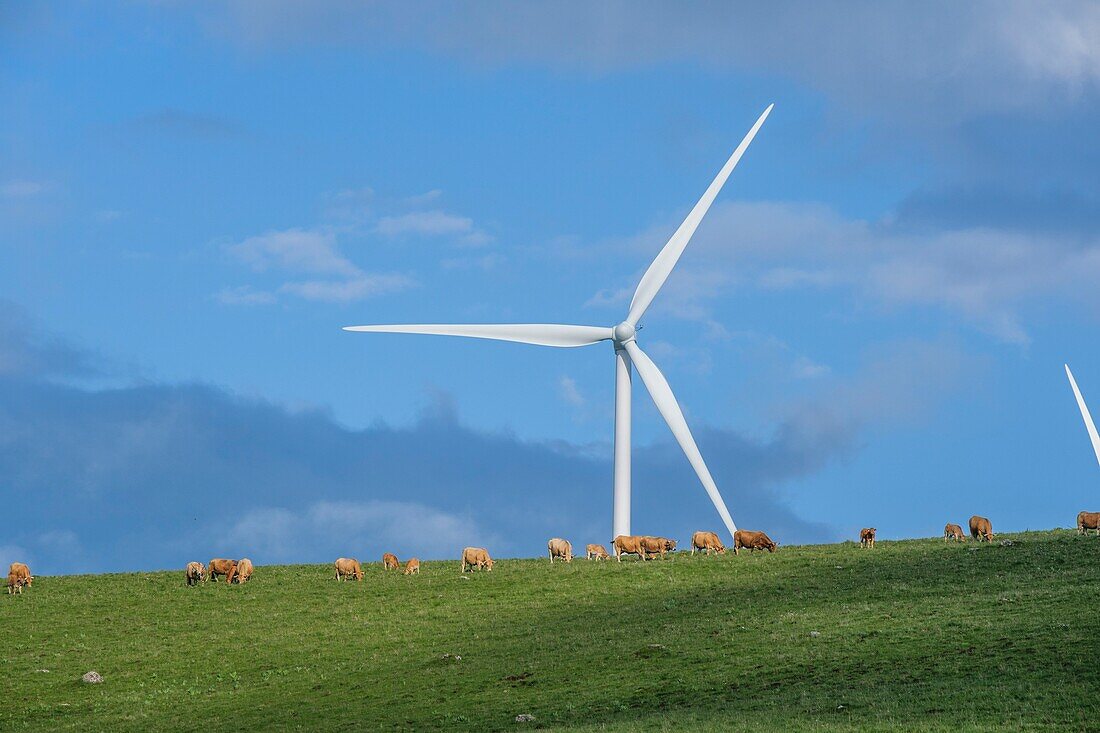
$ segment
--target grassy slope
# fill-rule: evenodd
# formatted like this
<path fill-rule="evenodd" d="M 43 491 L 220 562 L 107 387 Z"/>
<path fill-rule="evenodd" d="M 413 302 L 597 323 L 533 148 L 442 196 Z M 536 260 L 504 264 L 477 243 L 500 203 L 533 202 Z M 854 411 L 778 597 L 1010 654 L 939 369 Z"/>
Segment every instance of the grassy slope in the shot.
<path fill-rule="evenodd" d="M 710 558 L 682 556 L 648 563 L 548 565 L 545 560 L 502 561 L 492 573 L 461 580 L 456 563 L 426 563 L 422 576 L 407 578 L 370 565 L 364 582 L 340 584 L 321 566 L 259 567 L 251 585 L 185 588 L 181 572 L 42 578 L 21 597 L 0 598 L 0 730 L 302 730 L 579 728 L 584 730 L 687 729 L 825 730 L 1086 728 L 1100 726 L 1100 620 L 1094 595 L 1100 584 L 1100 541 L 1064 531 L 1011 535 L 1014 546 L 945 545 L 939 540 L 883 542 L 872 552 L 851 544 L 784 548 L 774 555 Z M 78 677 L 92 668 L 104 674 L 105 684 L 83 685 Z M 517 725 L 512 718 L 525 711 L 538 717 L 535 724 Z"/>

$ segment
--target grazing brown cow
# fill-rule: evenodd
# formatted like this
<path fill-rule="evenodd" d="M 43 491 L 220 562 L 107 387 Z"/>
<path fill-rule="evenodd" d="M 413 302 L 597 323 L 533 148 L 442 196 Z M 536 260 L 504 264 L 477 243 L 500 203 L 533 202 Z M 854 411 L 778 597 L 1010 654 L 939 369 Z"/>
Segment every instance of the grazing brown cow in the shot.
<path fill-rule="evenodd" d="M 613 550 L 619 563 L 623 554 L 633 554 L 638 555 L 641 559 L 645 559 L 644 551 L 642 547 L 642 536 L 619 535 L 613 541 Z"/>
<path fill-rule="evenodd" d="M 1077 531 L 1081 534 L 1087 534 L 1087 530 L 1091 529 L 1095 530 L 1098 536 L 1100 536 L 1100 512 L 1091 512 L 1081 511 L 1077 517 Z"/>
<path fill-rule="evenodd" d="M 14 572 L 19 578 L 21 582 L 21 585 L 29 587 L 33 585 L 33 576 L 30 572 L 28 565 L 21 562 L 12 562 L 9 568 L 9 575 Z"/>
<path fill-rule="evenodd" d="M 723 555 L 726 551 L 723 544 L 716 533 L 708 531 L 698 531 L 692 534 L 692 546 L 691 553 L 693 556 L 697 549 L 709 555 L 713 551 Z"/>
<path fill-rule="evenodd" d="M 952 539 L 956 541 L 965 541 L 966 537 L 960 525 L 949 523 L 945 525 L 944 532 L 944 541 L 946 542 Z"/>
<path fill-rule="evenodd" d="M 246 557 L 238 561 L 234 574 L 230 580 L 235 580 L 239 584 L 243 584 L 249 581 L 252 576 L 254 569 L 251 560 Z"/>
<path fill-rule="evenodd" d="M 232 576 L 236 570 L 237 560 L 216 558 L 210 561 L 207 570 L 207 575 L 210 581 L 215 582 L 217 581 L 218 576 L 225 576 L 227 584 L 232 581 Z"/>
<path fill-rule="evenodd" d="M 22 594 L 22 590 L 24 586 L 31 586 L 33 582 L 33 577 L 30 573 L 29 568 L 26 564 L 19 562 L 12 562 L 9 568 L 7 584 L 9 594 Z"/>
<path fill-rule="evenodd" d="M 975 538 L 980 542 L 983 540 L 992 542 L 993 536 L 990 519 L 975 515 L 969 519 L 969 527 L 971 536 Z"/>
<path fill-rule="evenodd" d="M 559 538 L 554 538 L 548 541 L 548 552 L 551 565 L 556 557 L 562 559 L 567 563 L 572 561 L 572 548 L 571 543 L 566 540 Z"/>
<path fill-rule="evenodd" d="M 595 559 L 597 561 L 602 559 L 605 560 L 609 559 L 609 554 L 602 544 L 586 544 L 586 555 L 589 560 Z"/>
<path fill-rule="evenodd" d="M 204 566 L 200 563 L 192 561 L 187 564 L 185 570 L 185 578 L 187 586 L 192 586 L 205 582 L 206 575 Z"/>
<path fill-rule="evenodd" d="M 777 546 L 763 531 L 737 530 L 734 534 L 734 544 L 735 554 L 739 554 L 739 550 L 743 548 L 748 549 L 752 552 L 758 549 L 774 552 Z"/>
<path fill-rule="evenodd" d="M 363 574 L 359 561 L 353 558 L 342 558 L 337 559 L 334 564 L 336 573 L 335 580 L 344 581 L 349 577 L 353 577 L 358 581 L 362 580 Z"/>
<path fill-rule="evenodd" d="M 463 551 L 462 558 L 462 573 L 466 572 L 468 567 L 472 570 L 474 567 L 491 571 L 493 567 L 494 562 L 484 548 L 465 547 Z"/>
<path fill-rule="evenodd" d="M 399 559 L 393 554 L 388 552 L 383 554 L 382 559 L 385 570 L 395 569 L 399 569 Z"/>
<path fill-rule="evenodd" d="M 643 551 L 643 559 L 649 559 L 655 556 L 660 555 L 663 559 L 667 552 L 674 551 L 676 547 L 676 541 L 662 537 L 644 536 L 641 543 Z"/>
<path fill-rule="evenodd" d="M 403 575 L 420 574 L 420 561 L 416 558 L 412 558 L 407 563 L 403 571 Z"/>
<path fill-rule="evenodd" d="M 875 528 L 863 528 L 860 532 L 860 547 L 873 549 L 875 544 L 875 540 L 877 529 Z"/>

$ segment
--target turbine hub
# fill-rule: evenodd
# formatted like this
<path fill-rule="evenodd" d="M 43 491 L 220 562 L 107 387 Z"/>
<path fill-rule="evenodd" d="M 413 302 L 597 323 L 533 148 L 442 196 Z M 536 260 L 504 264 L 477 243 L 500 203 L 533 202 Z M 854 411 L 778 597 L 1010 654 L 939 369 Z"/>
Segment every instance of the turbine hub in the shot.
<path fill-rule="evenodd" d="M 636 330 L 634 326 L 624 321 L 614 327 L 614 337 L 616 342 L 623 343 L 633 340 L 636 334 Z"/>

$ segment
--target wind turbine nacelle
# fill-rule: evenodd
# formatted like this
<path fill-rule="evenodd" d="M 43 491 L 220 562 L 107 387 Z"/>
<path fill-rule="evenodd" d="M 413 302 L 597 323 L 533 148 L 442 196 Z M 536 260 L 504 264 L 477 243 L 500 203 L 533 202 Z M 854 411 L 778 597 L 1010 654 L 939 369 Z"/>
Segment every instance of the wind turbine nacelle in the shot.
<path fill-rule="evenodd" d="M 618 343 L 624 343 L 634 339 L 636 334 L 636 330 L 634 326 L 624 321 L 613 328 L 614 340 Z"/>

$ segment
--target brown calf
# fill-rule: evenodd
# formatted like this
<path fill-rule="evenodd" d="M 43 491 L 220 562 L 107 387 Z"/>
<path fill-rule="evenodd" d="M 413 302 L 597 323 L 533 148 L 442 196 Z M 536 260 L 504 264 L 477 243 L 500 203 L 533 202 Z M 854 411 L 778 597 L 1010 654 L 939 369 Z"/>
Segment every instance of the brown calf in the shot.
<path fill-rule="evenodd" d="M 691 553 L 693 556 L 697 549 L 709 555 L 712 551 L 720 554 L 724 554 L 726 550 L 716 533 L 708 531 L 698 531 L 692 534 L 692 546 Z"/>
<path fill-rule="evenodd" d="M 609 559 L 609 554 L 602 544 L 586 544 L 586 555 L 589 560 L 595 559 L 597 561 L 602 559 L 605 560 Z"/>

